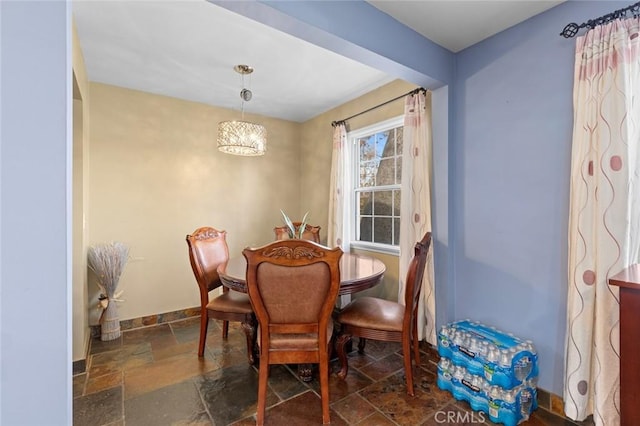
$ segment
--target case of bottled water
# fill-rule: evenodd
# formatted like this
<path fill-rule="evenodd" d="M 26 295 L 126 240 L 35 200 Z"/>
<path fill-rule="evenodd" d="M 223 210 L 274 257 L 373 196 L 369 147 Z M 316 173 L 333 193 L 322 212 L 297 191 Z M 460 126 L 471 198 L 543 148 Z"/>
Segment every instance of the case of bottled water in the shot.
<path fill-rule="evenodd" d="M 450 359 L 454 365 L 465 367 L 471 374 L 484 377 L 492 385 L 496 385 L 506 389 L 510 389 L 532 379 L 537 379 L 538 373 L 537 354 L 533 343 L 499 331 L 495 327 L 491 327 L 468 320 L 463 320 L 443 326 L 438 333 L 438 351 L 440 356 Z"/>
<path fill-rule="evenodd" d="M 485 412 L 492 422 L 513 426 L 528 419 L 532 411 L 537 408 L 537 383 L 538 375 L 537 354 L 533 343 L 502 332 L 492 327 L 468 320 L 463 320 L 443 326 L 438 334 L 438 352 L 441 357 L 438 367 L 438 387 L 452 393 L 456 399 L 468 401 L 473 410 Z"/>
<path fill-rule="evenodd" d="M 465 367 L 454 364 L 450 359 L 442 357 L 439 363 L 437 384 L 440 388 L 451 392 L 456 399 L 467 401 L 474 410 L 486 413 L 491 421 L 495 423 L 502 423 L 508 426 L 514 426 L 528 419 L 533 410 L 537 409 L 537 393 L 535 380 L 526 380 L 514 388 L 506 389 L 491 384 L 482 376 L 471 374 Z"/>

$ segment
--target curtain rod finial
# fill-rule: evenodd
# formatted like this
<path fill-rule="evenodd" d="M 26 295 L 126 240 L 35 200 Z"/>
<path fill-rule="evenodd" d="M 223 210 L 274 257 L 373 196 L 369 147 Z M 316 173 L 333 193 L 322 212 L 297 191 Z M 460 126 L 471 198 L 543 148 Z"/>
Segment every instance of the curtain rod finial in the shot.
<path fill-rule="evenodd" d="M 568 23 L 564 28 L 560 34 L 562 36 L 566 38 L 571 38 L 575 36 L 578 32 L 580 28 L 576 23 Z"/>

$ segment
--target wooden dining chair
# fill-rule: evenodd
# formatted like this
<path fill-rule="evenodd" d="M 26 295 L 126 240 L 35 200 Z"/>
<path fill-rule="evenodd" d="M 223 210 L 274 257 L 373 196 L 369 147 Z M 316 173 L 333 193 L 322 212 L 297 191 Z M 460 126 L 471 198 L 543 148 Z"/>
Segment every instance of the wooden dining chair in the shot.
<path fill-rule="evenodd" d="M 243 330 L 246 334 L 248 358 L 250 364 L 254 363 L 255 332 L 254 334 L 256 320 L 247 294 L 229 290 L 224 286 L 222 294 L 209 299 L 209 293 L 222 285 L 217 270 L 218 266 L 227 261 L 229 257 L 226 239 L 226 231 L 220 231 L 210 227 L 202 227 L 197 229 L 191 234 L 186 236 L 189 252 L 190 263 L 200 291 L 201 313 L 200 336 L 198 352 L 199 357 L 203 358 L 209 319 L 223 320 L 222 338 L 227 339 L 229 321 L 237 321 L 243 323 Z"/>
<path fill-rule="evenodd" d="M 320 243 L 320 226 L 315 226 L 306 224 L 303 232 L 302 239 Z M 290 238 L 289 234 L 289 230 L 288 226 L 281 226 L 279 227 L 275 227 L 274 230 L 276 240 L 286 240 Z M 292 222 L 297 232 L 302 224 L 301 222 L 300 222 Z"/>
<path fill-rule="evenodd" d="M 411 261 L 407 272 L 404 304 L 373 297 L 365 297 L 357 298 L 349 304 L 338 314 L 337 321 L 341 327 L 341 332 L 336 341 L 336 350 L 341 363 L 341 368 L 337 375 L 342 379 L 346 377 L 348 370 L 348 364 L 345 346 L 353 336 L 359 337 L 359 352 L 363 354 L 366 339 L 402 343 L 402 347 L 407 390 L 408 395 L 414 396 L 413 375 L 411 357 L 413 351 L 416 365 L 420 364 L 419 345 L 417 323 L 418 304 L 420 299 L 421 287 L 428 252 L 431 242 L 431 233 L 427 232 L 421 241 L 417 242 L 414 248 L 414 256 Z"/>
<path fill-rule="evenodd" d="M 319 364 L 319 375 L 321 392 L 322 418 L 324 424 L 330 423 L 329 406 L 329 361 L 330 343 L 333 332 L 333 323 L 331 316 L 340 287 L 339 261 L 343 253 L 338 247 L 332 249 L 310 241 L 298 239 L 271 242 L 260 248 L 247 248 L 242 252 L 247 261 L 246 280 L 250 299 L 255 311 L 259 325 L 258 340 L 260 362 L 256 424 L 262 426 L 264 422 L 269 365 L 304 363 Z"/>

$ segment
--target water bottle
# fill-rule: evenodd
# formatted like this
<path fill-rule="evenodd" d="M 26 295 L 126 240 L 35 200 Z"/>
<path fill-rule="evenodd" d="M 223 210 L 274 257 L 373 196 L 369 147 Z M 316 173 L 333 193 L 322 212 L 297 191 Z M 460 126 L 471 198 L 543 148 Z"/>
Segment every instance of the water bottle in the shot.
<path fill-rule="evenodd" d="M 465 368 L 461 366 L 455 366 L 453 373 L 453 377 L 457 379 L 457 380 L 461 382 L 464 377 L 465 373 Z"/>
<path fill-rule="evenodd" d="M 524 343 L 524 350 L 528 351 L 533 355 L 537 354 L 536 353 L 535 347 L 532 341 L 530 340 L 526 340 Z"/>
<path fill-rule="evenodd" d="M 440 369 L 444 372 L 450 373 L 451 366 L 452 364 L 450 360 L 448 358 L 442 357 L 440 360 L 438 365 Z"/>
<path fill-rule="evenodd" d="M 502 398 L 502 391 L 500 387 L 495 385 L 494 385 L 489 388 L 489 393 L 488 395 L 490 399 L 495 400 L 501 400 Z"/>
<path fill-rule="evenodd" d="M 477 375 L 473 375 L 472 378 L 472 384 L 476 392 L 481 392 L 482 390 L 485 386 L 485 382 L 486 382 L 482 377 Z"/>
<path fill-rule="evenodd" d="M 500 353 L 500 352 L 497 346 L 491 343 L 488 343 L 487 357 L 487 361 L 491 363 L 497 363 L 499 359 Z"/>
<path fill-rule="evenodd" d="M 531 372 L 533 366 L 531 360 L 530 356 L 528 354 L 522 356 L 515 362 L 514 367 L 514 374 L 517 380 L 521 382 L 527 378 Z"/>
<path fill-rule="evenodd" d="M 481 345 L 480 344 L 479 340 L 475 337 L 470 337 L 469 349 L 473 354 L 477 356 L 480 352 Z"/>
<path fill-rule="evenodd" d="M 469 333 L 467 331 L 463 331 L 463 336 L 461 346 L 468 350 L 470 346 L 471 337 Z"/>
<path fill-rule="evenodd" d="M 486 340 L 482 340 L 480 345 L 479 352 L 483 360 L 488 360 L 489 344 L 490 343 Z"/>
<path fill-rule="evenodd" d="M 443 337 L 448 338 L 446 339 L 450 338 L 450 327 L 449 327 L 445 325 L 445 326 L 442 327 L 440 333 Z"/>
<path fill-rule="evenodd" d="M 451 391 L 451 380 L 452 376 L 451 371 L 453 366 L 450 360 L 447 358 L 442 357 L 438 364 L 439 375 L 438 373 L 438 385 L 442 388 L 446 390 Z"/>
<path fill-rule="evenodd" d="M 457 346 L 462 346 L 464 341 L 464 336 L 463 331 L 459 330 L 456 330 L 453 337 L 453 343 Z"/>
<path fill-rule="evenodd" d="M 499 362 L 500 366 L 507 369 L 511 367 L 512 357 L 512 355 L 508 349 L 501 349 L 500 351 Z"/>
<path fill-rule="evenodd" d="M 447 326 L 443 326 L 441 329 L 439 336 L 439 343 L 442 348 L 448 348 L 450 345 L 450 341 L 452 340 L 453 334 L 453 330 L 452 328 Z M 442 355 L 447 354 L 447 352 L 443 352 Z"/>
<path fill-rule="evenodd" d="M 503 401 L 509 404 L 513 404 L 515 402 L 516 398 L 516 394 L 517 390 L 515 389 L 513 390 L 505 390 L 502 395 L 502 397 Z"/>
<path fill-rule="evenodd" d="M 532 393 L 528 388 L 524 388 L 520 393 L 520 411 L 524 420 L 527 420 L 531 411 L 532 405 Z"/>
<path fill-rule="evenodd" d="M 473 390 L 473 375 L 467 370 L 466 370 L 463 377 L 463 384 L 464 384 L 469 388 Z"/>

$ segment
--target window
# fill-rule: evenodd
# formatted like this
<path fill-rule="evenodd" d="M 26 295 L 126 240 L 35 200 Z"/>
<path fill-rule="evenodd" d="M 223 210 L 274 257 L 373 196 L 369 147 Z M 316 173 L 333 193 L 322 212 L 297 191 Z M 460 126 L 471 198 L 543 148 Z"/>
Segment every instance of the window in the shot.
<path fill-rule="evenodd" d="M 369 127 L 350 132 L 348 138 L 352 147 L 351 164 L 353 186 L 351 211 L 353 220 L 351 226 L 351 246 L 395 253 L 399 250 L 402 160 L 403 132 L 403 116 Z"/>

